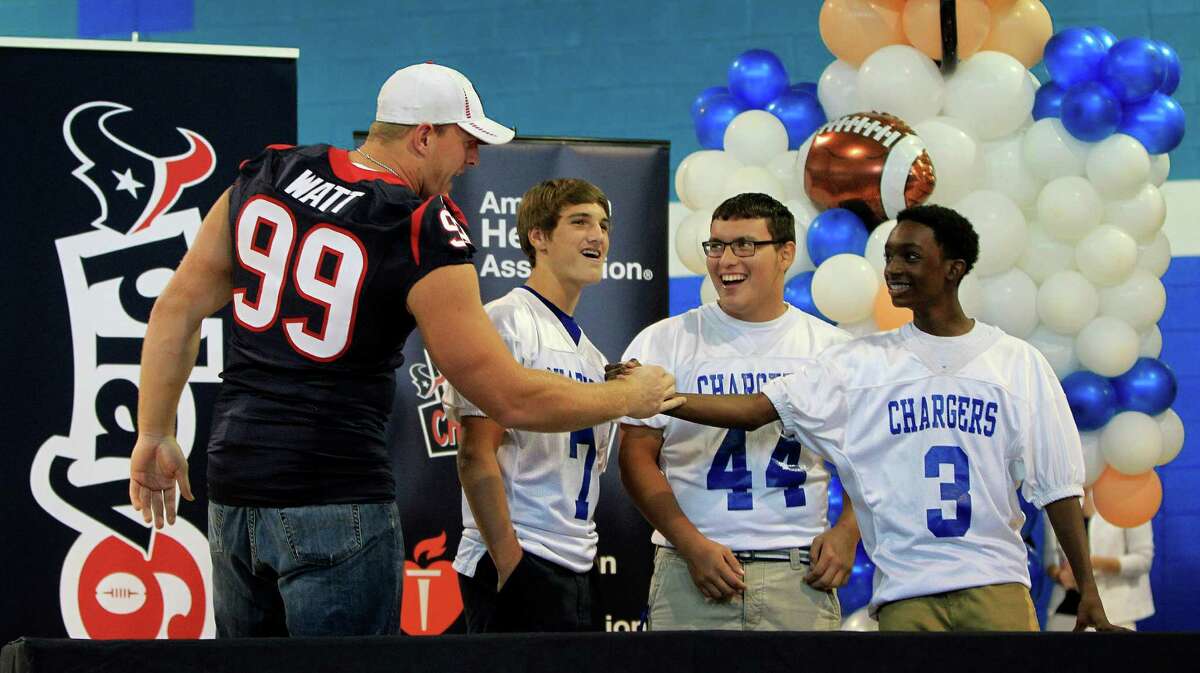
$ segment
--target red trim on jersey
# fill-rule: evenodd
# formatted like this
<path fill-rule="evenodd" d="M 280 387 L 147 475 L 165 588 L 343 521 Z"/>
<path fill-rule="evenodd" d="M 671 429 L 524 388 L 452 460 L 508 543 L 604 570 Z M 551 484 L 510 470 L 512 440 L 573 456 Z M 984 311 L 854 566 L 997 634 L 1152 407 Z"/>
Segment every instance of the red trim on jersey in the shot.
<path fill-rule="evenodd" d="M 425 201 L 412 213 L 410 224 L 411 230 L 410 234 L 412 255 L 415 265 L 420 266 L 420 240 L 421 222 L 428 206 L 433 199 L 438 197 L 431 197 Z"/>
<path fill-rule="evenodd" d="M 302 251 L 309 236 L 320 229 L 328 229 L 339 232 L 348 238 L 359 248 L 362 259 L 362 271 L 357 281 L 351 305 L 351 313 L 345 343 L 338 352 L 328 357 L 319 357 L 305 351 L 295 344 L 287 328 L 291 324 L 299 323 L 303 333 L 318 340 L 324 340 L 328 328 L 330 316 L 330 304 L 304 292 L 296 279 L 301 255 L 297 255 L 292 266 L 293 285 L 297 293 L 305 299 L 323 308 L 325 313 L 320 333 L 314 332 L 308 327 L 309 319 L 304 317 L 282 319 L 284 338 L 295 352 L 308 359 L 319 362 L 329 362 L 340 358 L 350 347 L 353 340 L 360 295 L 368 270 L 369 261 L 365 247 L 357 237 L 348 230 L 329 223 L 320 223 L 305 233 L 299 247 Z M 318 257 L 314 279 L 332 287 L 336 286 L 337 275 L 341 272 L 342 253 L 327 246 L 323 245 Z M 327 252 L 338 256 L 338 262 L 335 269 L 333 282 L 328 281 L 319 274 L 321 260 Z"/>
<path fill-rule="evenodd" d="M 257 296 L 253 302 L 247 300 L 245 296 L 248 288 L 243 287 L 232 289 L 233 317 L 238 325 L 252 332 L 262 333 L 272 327 L 278 318 L 285 278 L 279 278 L 280 296 L 276 297 L 272 318 L 261 327 L 255 327 L 243 321 L 238 315 L 239 302 L 252 311 L 258 311 L 261 305 L 266 274 L 247 265 L 243 260 L 238 244 L 238 227 L 241 223 L 242 217 L 247 207 L 259 199 L 278 205 L 288 215 L 293 233 L 285 259 L 289 259 L 295 249 L 296 241 L 295 237 L 296 225 L 294 216 L 288 207 L 276 199 L 263 195 L 255 195 L 245 202 L 233 222 L 233 241 L 235 257 L 241 267 L 259 278 L 259 284 Z M 274 246 L 279 223 L 274 223 L 269 245 Z M 255 231 L 251 233 L 251 249 L 264 253 L 253 245 Z M 254 226 L 256 230 L 259 223 L 267 221 L 260 217 L 256 219 Z M 286 274 L 287 265 L 285 261 L 284 269 Z"/>
<path fill-rule="evenodd" d="M 330 147 L 328 154 L 328 159 L 331 168 L 336 177 L 345 182 L 352 183 L 356 182 L 382 180 L 387 183 L 410 187 L 405 181 L 387 171 L 377 171 L 360 168 L 349 159 L 349 152 L 344 149 Z"/>
<path fill-rule="evenodd" d="M 295 145 L 287 144 L 268 144 L 265 149 L 270 150 L 286 150 L 295 147 Z M 239 163 L 238 168 L 239 172 L 248 163 L 253 159 L 245 159 Z"/>
<path fill-rule="evenodd" d="M 465 230 L 469 231 L 469 223 L 464 213 L 448 195 L 443 195 L 443 201 L 447 208 L 451 213 L 461 224 Z"/>

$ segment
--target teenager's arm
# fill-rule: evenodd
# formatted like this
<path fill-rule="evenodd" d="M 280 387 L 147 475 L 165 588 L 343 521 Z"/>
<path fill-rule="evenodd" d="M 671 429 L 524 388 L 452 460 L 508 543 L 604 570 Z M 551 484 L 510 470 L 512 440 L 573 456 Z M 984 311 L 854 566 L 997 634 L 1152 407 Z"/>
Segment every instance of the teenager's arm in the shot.
<path fill-rule="evenodd" d="M 692 394 L 680 395 L 685 401 L 682 405 L 666 412 L 670 415 L 683 420 L 705 425 L 750 431 L 779 419 L 777 411 L 767 396 L 761 393 L 749 395 L 704 395 Z M 635 368 L 631 372 L 637 372 L 639 368 Z"/>
<path fill-rule="evenodd" d="M 471 512 L 497 570 L 498 580 L 497 589 L 505 583 L 523 555 L 511 519 L 497 457 L 506 429 L 488 418 L 469 416 L 461 419 L 464 435 L 457 454 L 457 468 L 460 482 Z"/>

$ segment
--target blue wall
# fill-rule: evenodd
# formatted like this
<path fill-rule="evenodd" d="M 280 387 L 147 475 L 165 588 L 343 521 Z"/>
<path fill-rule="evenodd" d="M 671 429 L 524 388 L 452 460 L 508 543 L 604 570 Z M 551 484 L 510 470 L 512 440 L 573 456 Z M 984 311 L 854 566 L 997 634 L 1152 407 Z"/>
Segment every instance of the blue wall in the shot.
<path fill-rule="evenodd" d="M 475 82 L 492 117 L 516 126 L 524 134 L 669 139 L 673 165 L 698 148 L 687 111 L 694 95 L 707 86 L 722 83 L 730 60 L 746 48 L 766 48 L 780 54 L 794 81 L 816 79 L 831 60 L 817 33 L 818 0 L 547 0 L 441 0 L 435 3 L 364 0 L 348 4 L 319 0 L 197 0 L 190 31 L 142 34 L 142 39 L 204 43 L 299 47 L 299 141 L 348 144 L 352 132 L 370 122 L 377 86 L 398 66 L 429 59 L 464 70 Z M 1160 613 L 1142 626 L 1157 629 L 1200 629 L 1200 581 L 1200 495 L 1200 449 L 1187 445 L 1178 460 L 1161 471 L 1167 496 L 1155 524 L 1158 552 L 1153 577 Z M 1045 0 L 1057 27 L 1103 24 L 1119 36 L 1147 35 L 1172 43 L 1183 60 L 1184 78 L 1176 96 L 1188 111 L 1196 109 L 1200 59 L 1200 0 Z M 1183 390 L 1176 407 L 1191 434 L 1200 431 L 1200 359 L 1200 258 L 1177 258 L 1164 279 L 1170 300 L 1161 326 L 1166 344 L 1163 357 L 1179 374 Z M 0 35 L 67 38 L 79 36 L 77 0 L 0 0 Z M 1172 179 L 1200 178 L 1200 133 L 1194 131 L 1172 155 Z"/>

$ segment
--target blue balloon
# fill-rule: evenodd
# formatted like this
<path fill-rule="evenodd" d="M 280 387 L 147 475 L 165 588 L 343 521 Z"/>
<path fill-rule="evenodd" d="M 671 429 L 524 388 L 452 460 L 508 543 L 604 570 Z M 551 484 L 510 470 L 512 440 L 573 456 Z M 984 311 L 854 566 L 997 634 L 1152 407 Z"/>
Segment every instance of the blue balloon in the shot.
<path fill-rule="evenodd" d="M 1117 41 L 1116 37 L 1112 32 L 1101 26 L 1090 26 L 1085 29 L 1091 32 L 1101 43 L 1106 50 L 1111 48 Z"/>
<path fill-rule="evenodd" d="M 818 88 L 816 82 L 798 82 L 800 83 L 795 83 L 790 86 L 790 90 L 809 94 L 815 97 L 818 97 Z"/>
<path fill-rule="evenodd" d="M 811 221 L 806 238 L 806 247 L 814 266 L 819 266 L 832 256 L 845 253 L 860 255 L 864 253 L 869 234 L 863 221 L 851 211 L 843 208 L 831 208 L 820 213 Z"/>
<path fill-rule="evenodd" d="M 728 87 L 715 86 L 704 89 L 694 100 L 691 107 L 691 115 L 694 123 L 698 119 L 702 111 L 708 107 L 716 96 L 727 96 L 731 95 Z"/>
<path fill-rule="evenodd" d="M 784 298 L 788 303 L 805 312 L 832 324 L 834 323 L 818 310 L 812 297 L 811 286 L 815 271 L 808 271 L 797 274 L 786 283 L 784 290 Z"/>
<path fill-rule="evenodd" d="M 1175 99 L 1162 93 L 1154 93 L 1147 100 L 1124 105 L 1122 120 L 1118 128 L 1119 132 L 1132 136 L 1141 142 L 1147 151 L 1152 155 L 1170 152 L 1179 145 L 1185 133 L 1186 121 L 1183 109 Z"/>
<path fill-rule="evenodd" d="M 732 94 L 751 108 L 761 109 L 788 88 L 788 76 L 781 60 L 771 50 L 753 49 L 740 54 L 731 64 L 728 71 L 729 88 Z"/>
<path fill-rule="evenodd" d="M 1146 99 L 1163 85 L 1166 75 L 1166 65 L 1163 54 L 1156 42 L 1145 38 L 1129 38 L 1117 42 L 1108 52 L 1101 65 L 1101 79 L 1124 104 Z"/>
<path fill-rule="evenodd" d="M 1119 100 L 1105 85 L 1098 82 L 1084 82 L 1073 86 L 1065 92 L 1061 102 L 1061 119 L 1064 126 L 1077 139 L 1089 142 L 1096 142 L 1113 134 L 1122 122 L 1122 108 Z"/>
<path fill-rule="evenodd" d="M 1077 371 L 1067 376 L 1061 382 L 1078 429 L 1082 431 L 1096 430 L 1103 426 L 1115 415 L 1117 407 L 1116 392 L 1108 379 L 1089 371 Z"/>
<path fill-rule="evenodd" d="M 1061 116 L 1062 99 L 1066 92 L 1057 82 L 1050 81 L 1038 88 L 1036 93 L 1033 110 L 1033 116 L 1035 120 L 1051 117 L 1056 118 Z"/>
<path fill-rule="evenodd" d="M 827 515 L 827 520 L 832 523 L 836 523 L 840 516 L 844 506 L 844 490 L 841 484 L 840 479 L 832 469 L 828 487 L 828 495 L 827 500 L 828 504 Z"/>
<path fill-rule="evenodd" d="M 793 150 L 798 149 L 813 132 L 827 121 L 824 111 L 815 95 L 788 90 L 767 105 L 766 110 L 778 118 L 784 125 L 788 133 L 788 149 Z"/>
<path fill-rule="evenodd" d="M 701 109 L 695 120 L 695 127 L 698 140 L 703 148 L 714 150 L 722 150 L 725 131 L 731 121 L 739 114 L 747 109 L 746 105 L 730 94 L 719 94 L 711 97 L 705 107 Z"/>
<path fill-rule="evenodd" d="M 850 577 L 846 585 L 838 589 L 838 596 L 843 615 L 849 615 L 869 603 L 873 590 L 873 579 L 876 567 L 867 555 L 860 541 L 856 554 Z"/>
<path fill-rule="evenodd" d="M 1180 59 L 1177 53 L 1171 46 L 1164 42 L 1160 41 L 1156 43 L 1163 57 L 1166 68 L 1166 74 L 1162 85 L 1160 86 L 1159 91 L 1164 94 L 1169 95 L 1173 94 L 1179 86 L 1181 75 L 1181 64 Z"/>
<path fill-rule="evenodd" d="M 1141 357 L 1136 362 L 1132 368 L 1123 374 L 1110 380 L 1115 392 L 1118 406 L 1121 411 L 1136 411 L 1151 415 L 1157 415 L 1167 410 L 1173 403 L 1176 397 L 1178 387 L 1175 375 L 1169 367 L 1158 359 Z"/>
<path fill-rule="evenodd" d="M 1099 74 L 1101 62 L 1104 58 L 1106 50 L 1101 40 L 1089 30 L 1082 28 L 1068 28 L 1056 34 L 1047 42 L 1044 52 L 1044 61 L 1051 78 L 1065 88 L 1069 88 L 1073 85 L 1095 79 Z"/>

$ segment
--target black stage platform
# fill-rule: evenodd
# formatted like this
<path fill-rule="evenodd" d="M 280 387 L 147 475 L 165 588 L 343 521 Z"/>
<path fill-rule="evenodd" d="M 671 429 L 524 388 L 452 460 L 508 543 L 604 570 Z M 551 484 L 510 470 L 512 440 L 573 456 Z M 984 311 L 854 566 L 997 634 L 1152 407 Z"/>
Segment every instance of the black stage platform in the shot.
<path fill-rule="evenodd" d="M 908 634 L 680 632 L 622 634 L 475 636 L 272 639 L 221 641 L 97 641 L 27 638 L 6 645 L 0 658 L 0 673 L 82 672 L 97 673 L 171 673 L 245 671 L 256 673 L 344 672 L 357 673 L 527 672 L 568 673 L 684 673 L 694 671 L 740 672 L 833 673 L 1051 673 L 1117 671 L 1128 673 L 1153 673 L 1191 670 L 1200 659 L 1200 634 Z"/>

